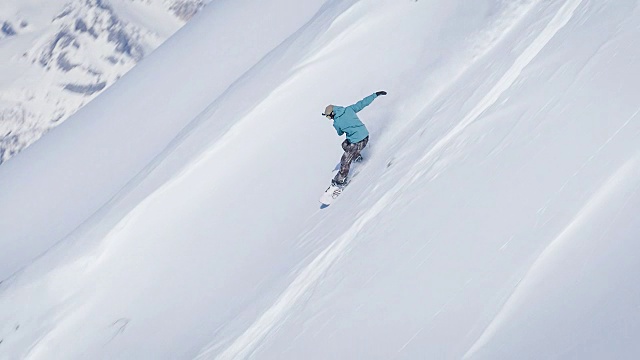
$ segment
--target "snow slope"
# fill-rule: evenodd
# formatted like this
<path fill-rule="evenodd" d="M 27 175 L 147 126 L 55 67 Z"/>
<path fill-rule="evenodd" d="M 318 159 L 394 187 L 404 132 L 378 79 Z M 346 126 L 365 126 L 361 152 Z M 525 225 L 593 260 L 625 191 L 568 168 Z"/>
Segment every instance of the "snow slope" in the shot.
<path fill-rule="evenodd" d="M 636 1 L 599 2 L 590 0 L 448 1 L 328 0 L 255 2 L 218 0 L 109 90 L 43 139 L 0 168 L 0 246 L 0 358 L 92 358 L 347 359 L 432 358 L 441 359 L 638 358 L 639 267 L 640 153 L 640 105 L 637 100 L 640 73 L 637 69 L 640 10 Z M 389 91 L 360 113 L 372 134 L 359 175 L 335 204 L 321 210 L 317 200 L 329 181 L 341 151 L 331 123 L 319 115 L 328 102 L 346 106 L 377 90 Z"/>

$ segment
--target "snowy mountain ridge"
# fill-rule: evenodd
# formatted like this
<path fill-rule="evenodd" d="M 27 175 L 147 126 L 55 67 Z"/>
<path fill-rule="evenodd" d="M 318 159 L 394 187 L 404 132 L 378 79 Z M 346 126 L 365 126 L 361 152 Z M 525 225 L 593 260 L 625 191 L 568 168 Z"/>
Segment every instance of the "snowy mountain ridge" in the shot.
<path fill-rule="evenodd" d="M 0 56 L 7 65 L 0 72 L 0 163 L 30 144 L 51 128 L 63 121 L 117 80 L 173 33 L 205 5 L 202 0 L 55 0 L 43 5 L 37 1 L 7 1 L 0 4 L 0 21 L 3 25 L 0 34 Z"/>

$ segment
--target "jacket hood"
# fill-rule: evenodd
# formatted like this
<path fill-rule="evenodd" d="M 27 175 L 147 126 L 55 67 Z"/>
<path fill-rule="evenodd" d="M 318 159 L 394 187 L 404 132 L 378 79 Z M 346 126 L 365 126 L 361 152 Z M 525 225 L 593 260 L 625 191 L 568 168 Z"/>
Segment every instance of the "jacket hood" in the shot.
<path fill-rule="evenodd" d="M 338 106 L 334 106 L 333 109 L 334 115 L 335 113 L 334 117 L 338 117 L 342 116 L 345 112 L 346 111 L 345 107 Z"/>

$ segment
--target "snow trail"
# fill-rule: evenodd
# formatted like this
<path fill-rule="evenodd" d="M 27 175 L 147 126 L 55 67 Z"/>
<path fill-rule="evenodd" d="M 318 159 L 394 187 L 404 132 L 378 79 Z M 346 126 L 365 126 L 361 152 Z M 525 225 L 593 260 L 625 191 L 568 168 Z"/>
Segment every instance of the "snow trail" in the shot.
<path fill-rule="evenodd" d="M 446 146 L 452 142 L 454 138 L 462 133 L 466 128 L 483 114 L 488 109 L 496 103 L 502 94 L 510 88 L 518 78 L 524 69 L 540 52 L 557 33 L 566 25 L 573 16 L 574 12 L 583 0 L 569 0 L 562 6 L 550 22 L 529 46 L 522 53 L 494 86 L 462 120 L 459 124 L 455 126 L 452 130 L 438 141 L 414 166 L 409 176 L 411 184 L 426 175 L 432 168 L 434 164 L 440 157 L 442 152 L 446 151 Z M 400 191 L 404 186 L 398 186 L 396 191 Z"/>

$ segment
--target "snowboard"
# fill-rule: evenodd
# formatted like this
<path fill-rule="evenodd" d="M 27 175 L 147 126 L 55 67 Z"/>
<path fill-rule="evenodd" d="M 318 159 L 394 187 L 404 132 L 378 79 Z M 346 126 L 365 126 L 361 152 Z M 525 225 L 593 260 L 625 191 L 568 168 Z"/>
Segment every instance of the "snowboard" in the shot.
<path fill-rule="evenodd" d="M 321 208 L 323 209 L 327 207 L 333 203 L 339 196 L 360 171 L 360 167 L 363 161 L 362 155 L 358 160 L 353 162 L 351 166 L 350 176 L 347 179 L 347 183 L 342 188 L 332 185 L 323 193 L 319 200 L 321 204 Z M 339 170 L 340 164 L 338 163 L 334 169 L 334 174 Z"/>
<path fill-rule="evenodd" d="M 344 187 L 342 188 L 332 185 L 330 185 L 327 189 L 322 195 L 319 200 L 321 204 L 325 207 L 326 207 L 332 204 L 335 199 L 337 199 L 344 189 Z"/>

